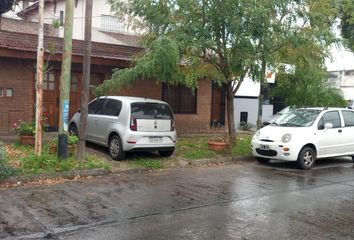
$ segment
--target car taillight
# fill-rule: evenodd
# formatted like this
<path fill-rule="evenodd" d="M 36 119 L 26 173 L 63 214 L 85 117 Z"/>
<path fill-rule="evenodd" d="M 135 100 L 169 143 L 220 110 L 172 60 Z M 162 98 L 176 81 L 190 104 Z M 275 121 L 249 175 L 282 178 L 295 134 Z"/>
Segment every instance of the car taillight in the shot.
<path fill-rule="evenodd" d="M 174 131 L 175 127 L 174 121 L 175 120 L 171 119 L 171 125 L 170 130 L 173 131 Z"/>
<path fill-rule="evenodd" d="M 137 131 L 137 123 L 136 118 L 132 116 L 131 118 L 130 125 L 130 129 L 133 131 Z"/>

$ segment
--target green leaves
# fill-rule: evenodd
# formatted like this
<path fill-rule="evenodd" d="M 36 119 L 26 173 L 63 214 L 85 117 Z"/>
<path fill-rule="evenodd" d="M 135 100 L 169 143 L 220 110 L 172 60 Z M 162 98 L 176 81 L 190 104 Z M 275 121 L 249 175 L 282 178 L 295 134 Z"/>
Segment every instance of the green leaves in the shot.
<path fill-rule="evenodd" d="M 341 0 L 340 8 L 341 28 L 342 37 L 345 39 L 345 43 L 347 47 L 349 47 L 353 52 L 354 50 L 354 1 L 352 0 Z"/>

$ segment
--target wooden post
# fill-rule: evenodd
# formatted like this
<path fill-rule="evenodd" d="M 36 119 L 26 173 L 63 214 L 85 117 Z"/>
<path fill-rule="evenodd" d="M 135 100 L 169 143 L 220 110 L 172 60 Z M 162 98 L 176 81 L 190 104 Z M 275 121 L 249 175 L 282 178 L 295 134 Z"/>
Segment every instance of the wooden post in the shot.
<path fill-rule="evenodd" d="M 85 23 L 85 47 L 83 71 L 83 86 L 81 94 L 80 122 L 79 127 L 79 138 L 77 154 L 77 159 L 80 161 L 84 160 L 85 156 L 85 148 L 87 121 L 88 110 L 89 92 L 91 61 L 91 47 L 92 25 L 92 4 L 93 0 L 86 0 Z"/>
<path fill-rule="evenodd" d="M 59 123 L 58 146 L 58 157 L 61 159 L 67 159 L 68 128 L 69 116 L 69 104 L 71 72 L 72 46 L 73 23 L 74 7 L 74 0 L 66 0 L 65 18 L 64 29 L 64 41 L 62 62 L 60 84 L 60 95 L 59 118 Z"/>
<path fill-rule="evenodd" d="M 37 75 L 36 90 L 36 123 L 35 146 L 35 153 L 37 156 L 41 155 L 42 145 L 42 119 L 43 97 L 43 71 L 44 51 L 43 44 L 44 34 L 44 30 L 43 26 L 44 26 L 43 20 L 44 12 L 44 0 L 39 0 L 39 11 L 38 16 L 39 20 L 38 37 L 37 62 L 37 66 L 36 71 L 37 69 L 36 77 Z"/>

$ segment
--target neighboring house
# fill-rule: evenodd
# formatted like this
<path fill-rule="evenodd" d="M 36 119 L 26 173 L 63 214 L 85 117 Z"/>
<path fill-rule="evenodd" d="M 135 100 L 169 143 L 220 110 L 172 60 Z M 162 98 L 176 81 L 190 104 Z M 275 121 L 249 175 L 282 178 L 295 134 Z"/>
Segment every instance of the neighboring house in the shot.
<path fill-rule="evenodd" d="M 334 86 L 335 86 L 341 89 L 346 100 L 350 100 L 348 99 L 354 100 L 354 67 L 353 69 L 345 70 L 330 71 L 328 72 L 328 76 L 329 80 L 333 82 Z"/>
<path fill-rule="evenodd" d="M 23 20 L 9 19 L 3 18 L 0 29 L 0 135 L 13 133 L 12 124 L 20 120 L 29 120 L 34 119 L 36 58 L 38 25 L 36 19 L 37 4 L 32 4 L 18 14 Z M 181 133 L 185 132 L 189 133 L 208 132 L 211 122 L 215 121 L 225 124 L 225 96 L 222 89 L 209 80 L 201 80 L 195 94 L 190 89 L 183 87 L 162 85 L 153 80 L 139 80 L 131 87 L 118 92 L 114 92 L 110 94 L 136 96 L 160 99 L 169 102 L 175 114 L 177 131 Z M 99 20 L 93 26 L 92 64 L 91 71 L 91 85 L 97 85 L 102 83 L 104 79 L 111 79 L 112 69 L 129 67 L 133 56 L 144 50 L 137 46 L 137 36 L 116 28 L 117 26 L 105 28 L 102 22 L 109 10 L 105 0 L 94 0 L 94 14 Z M 44 59 L 49 63 L 50 71 L 44 75 L 44 109 L 49 115 L 48 123 L 53 130 L 57 130 L 59 113 L 59 84 L 61 71 L 62 49 L 62 29 L 54 29 L 51 24 L 46 24 L 44 44 L 46 49 L 55 50 L 51 56 L 47 50 Z M 72 68 L 70 90 L 70 118 L 80 105 L 80 94 L 82 86 L 82 70 L 84 47 L 82 36 L 83 25 L 82 24 L 84 7 L 81 0 L 76 0 L 74 26 L 75 40 L 73 40 L 73 47 Z M 57 18 L 64 7 L 63 0 L 47 0 L 45 6 L 45 16 L 48 23 Z M 107 28 L 111 28 L 108 32 Z"/>
<path fill-rule="evenodd" d="M 240 128 L 241 122 L 245 122 L 254 126 L 254 130 L 256 127 L 258 115 L 260 87 L 260 83 L 256 83 L 249 79 L 245 79 L 235 96 L 234 101 L 235 110 L 234 111 L 234 119 L 236 128 Z M 264 104 L 262 111 L 262 122 L 267 121 L 273 114 L 273 104 Z"/>
<path fill-rule="evenodd" d="M 93 0 L 92 25 L 92 41 L 123 45 L 136 46 L 138 45 L 136 32 L 132 31 L 128 26 L 128 25 L 120 21 L 110 10 L 110 6 L 106 0 Z M 65 0 L 46 0 L 45 4 L 44 23 L 51 24 L 54 22 L 59 22 L 63 23 L 65 18 Z M 85 10 L 86 0 L 75 0 L 74 10 L 73 39 L 83 40 L 84 38 Z M 18 13 L 17 16 L 27 21 L 38 22 L 38 2 L 35 3 L 26 8 Z M 63 37 L 64 33 L 64 27 L 59 27 L 58 37 Z"/>

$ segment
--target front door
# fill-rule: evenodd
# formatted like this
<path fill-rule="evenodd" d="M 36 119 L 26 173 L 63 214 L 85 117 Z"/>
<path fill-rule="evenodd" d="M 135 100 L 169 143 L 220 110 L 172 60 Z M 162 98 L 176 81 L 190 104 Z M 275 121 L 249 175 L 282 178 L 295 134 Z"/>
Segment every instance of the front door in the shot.
<path fill-rule="evenodd" d="M 324 114 L 318 124 L 318 130 L 317 134 L 318 144 L 318 157 L 328 157 L 338 155 L 338 153 L 345 153 L 345 140 L 343 134 L 343 128 L 342 128 L 340 116 L 338 111 L 329 111 Z M 324 127 L 326 123 L 331 123 L 334 127 L 326 130 Z"/>
<path fill-rule="evenodd" d="M 216 127 L 223 126 L 225 123 L 225 93 L 223 87 L 219 86 L 216 82 L 212 82 L 212 89 L 211 110 L 211 117 L 210 121 L 211 127 Z"/>
<path fill-rule="evenodd" d="M 46 124 L 49 126 L 47 130 L 52 131 L 56 131 L 57 129 L 58 124 L 59 106 L 58 108 L 59 102 L 59 75 L 58 75 L 53 72 L 48 72 L 44 74 L 43 81 L 43 114 L 47 117 Z"/>
<path fill-rule="evenodd" d="M 70 104 L 69 111 L 69 121 L 75 113 L 79 109 L 80 105 L 80 100 L 81 84 L 81 79 L 82 75 L 78 73 L 73 72 L 71 75 L 70 88 L 70 99 L 69 106 Z"/>

